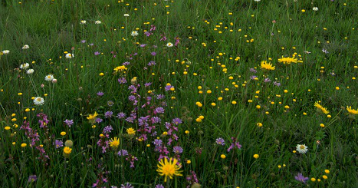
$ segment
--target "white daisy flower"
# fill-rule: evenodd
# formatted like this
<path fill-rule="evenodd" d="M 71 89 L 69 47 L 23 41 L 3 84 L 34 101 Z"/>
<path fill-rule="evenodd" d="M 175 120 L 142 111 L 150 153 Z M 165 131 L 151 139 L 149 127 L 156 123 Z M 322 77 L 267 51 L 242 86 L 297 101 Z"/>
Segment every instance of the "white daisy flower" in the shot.
<path fill-rule="evenodd" d="M 43 105 L 45 101 L 44 102 L 44 98 L 40 97 L 36 97 L 33 101 L 36 106 L 41 105 Z"/>
<path fill-rule="evenodd" d="M 95 20 L 95 24 L 97 24 L 97 25 L 102 23 L 100 22 L 102 21 L 97 20 L 96 22 Z"/>
<path fill-rule="evenodd" d="M 173 47 L 173 43 L 169 42 L 169 44 L 168 42 L 166 46 L 169 47 Z"/>
<path fill-rule="evenodd" d="M 29 74 L 33 74 L 34 73 L 34 69 L 29 69 L 29 71 L 28 69 L 26 73 Z"/>
<path fill-rule="evenodd" d="M 124 14 L 125 17 L 129 17 L 129 14 Z"/>
<path fill-rule="evenodd" d="M 131 34 L 131 36 L 136 37 L 134 36 L 138 36 L 138 31 L 132 31 Z"/>
<path fill-rule="evenodd" d="M 304 145 L 306 144 L 297 144 L 296 149 L 300 154 L 304 154 L 308 151 L 308 147 L 306 146 Z"/>
<path fill-rule="evenodd" d="M 81 20 L 80 24 L 86 24 L 86 20 Z"/>
<path fill-rule="evenodd" d="M 67 53 L 65 57 L 68 59 L 74 58 L 74 54 L 68 53 Z"/>
<path fill-rule="evenodd" d="M 318 11 L 318 7 L 313 7 L 313 11 Z"/>
<path fill-rule="evenodd" d="M 25 70 L 29 68 L 29 63 L 25 63 L 20 65 L 20 69 L 21 69 Z"/>
<path fill-rule="evenodd" d="M 54 78 L 54 76 L 50 74 L 51 75 L 47 75 L 45 78 L 46 81 L 52 81 Z"/>
<path fill-rule="evenodd" d="M 1 52 L 5 55 L 10 53 L 10 51 L 8 50 L 4 50 Z"/>
<path fill-rule="evenodd" d="M 22 48 L 23 50 L 28 49 L 29 49 L 29 45 L 25 44 Z"/>

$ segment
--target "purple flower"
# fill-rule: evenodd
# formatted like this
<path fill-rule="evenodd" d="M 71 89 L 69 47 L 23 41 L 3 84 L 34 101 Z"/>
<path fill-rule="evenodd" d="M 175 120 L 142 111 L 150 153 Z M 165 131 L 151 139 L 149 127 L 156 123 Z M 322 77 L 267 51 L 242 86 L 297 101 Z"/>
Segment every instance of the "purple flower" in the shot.
<path fill-rule="evenodd" d="M 133 101 L 137 98 L 133 95 L 131 95 L 128 97 L 129 101 Z"/>
<path fill-rule="evenodd" d="M 125 117 L 127 115 L 125 113 L 121 112 L 117 114 L 117 118 L 121 119 Z"/>
<path fill-rule="evenodd" d="M 159 107 L 155 109 L 155 113 L 164 113 L 164 109 L 165 108 Z"/>
<path fill-rule="evenodd" d="M 256 69 L 252 68 L 250 68 L 250 72 L 257 73 Z"/>
<path fill-rule="evenodd" d="M 222 138 L 217 138 L 216 140 L 216 144 L 224 146 L 222 145 L 225 145 L 225 140 Z"/>
<path fill-rule="evenodd" d="M 155 61 L 151 61 L 146 65 L 150 66 L 154 66 L 156 64 Z"/>
<path fill-rule="evenodd" d="M 153 144 L 157 146 L 161 146 L 162 144 L 162 140 L 158 139 L 155 139 L 153 142 Z"/>
<path fill-rule="evenodd" d="M 96 56 L 101 54 L 99 53 L 101 52 L 96 51 L 95 53 L 94 51 L 94 55 L 96 55 Z"/>
<path fill-rule="evenodd" d="M 104 133 L 110 133 L 113 129 L 114 128 L 110 125 L 108 126 L 106 126 L 103 130 Z"/>
<path fill-rule="evenodd" d="M 173 152 L 177 154 L 181 154 L 183 152 L 183 148 L 179 146 L 174 146 L 173 148 Z"/>
<path fill-rule="evenodd" d="M 130 65 L 130 62 L 125 62 L 121 65 L 127 66 Z"/>
<path fill-rule="evenodd" d="M 81 40 L 81 43 L 85 43 L 87 41 L 85 40 Z"/>
<path fill-rule="evenodd" d="M 143 33 L 148 37 L 152 34 L 151 33 L 147 31 L 148 32 Z"/>
<path fill-rule="evenodd" d="M 145 87 L 149 87 L 152 83 L 148 82 L 149 83 L 145 83 Z"/>
<path fill-rule="evenodd" d="M 128 151 L 126 150 L 122 150 L 124 149 L 120 150 L 117 154 L 120 156 L 127 156 L 128 155 Z"/>
<path fill-rule="evenodd" d="M 100 123 L 104 120 L 100 118 L 96 118 L 95 122 L 99 124 Z"/>
<path fill-rule="evenodd" d="M 264 81 L 265 83 L 270 82 L 272 81 L 268 78 L 265 78 Z"/>
<path fill-rule="evenodd" d="M 56 148 L 57 149 L 63 147 L 63 141 L 59 140 L 55 140 L 54 144 Z"/>
<path fill-rule="evenodd" d="M 128 82 L 127 81 L 125 77 L 121 77 L 123 78 L 119 78 L 118 81 L 120 84 L 124 84 Z"/>
<path fill-rule="evenodd" d="M 159 94 L 158 96 L 157 94 L 157 99 L 160 100 L 160 99 L 164 99 L 165 96 L 161 94 Z"/>
<path fill-rule="evenodd" d="M 101 91 L 100 90 L 97 94 L 97 96 L 101 96 L 100 97 L 104 95 L 105 94 Z"/>
<path fill-rule="evenodd" d="M 295 175 L 295 178 L 296 180 L 301 182 L 306 183 L 309 178 L 307 177 L 305 177 L 301 174 L 303 173 L 298 173 L 296 177 Z"/>
<path fill-rule="evenodd" d="M 183 123 L 181 122 L 183 121 L 179 118 L 176 118 L 172 120 L 172 123 L 176 125 Z"/>
<path fill-rule="evenodd" d="M 141 49 L 142 48 L 146 46 L 146 44 L 140 44 Z"/>
<path fill-rule="evenodd" d="M 67 118 L 64 122 L 68 127 L 72 127 L 70 126 L 73 125 L 74 121 L 73 123 L 73 120 L 68 120 Z"/>
<path fill-rule="evenodd" d="M 280 86 L 282 85 L 278 82 L 276 81 L 272 83 L 274 84 L 274 85 L 279 87 Z"/>
<path fill-rule="evenodd" d="M 156 188 L 163 188 L 165 187 L 161 184 L 159 184 L 154 187 Z"/>
<path fill-rule="evenodd" d="M 121 188 L 134 188 L 132 185 L 127 182 L 126 184 L 121 184 Z"/>
<path fill-rule="evenodd" d="M 233 142 L 232 143 L 228 149 L 227 148 L 227 152 L 230 152 L 230 150 L 234 149 L 235 145 L 238 149 L 241 149 L 242 146 L 239 144 L 240 143 L 236 141 L 236 138 L 232 138 L 234 137 L 231 138 Z"/>
<path fill-rule="evenodd" d="M 112 111 L 109 111 L 105 112 L 105 117 L 107 118 L 111 118 L 113 114 L 113 112 Z"/>
<path fill-rule="evenodd" d="M 28 179 L 29 184 L 30 183 L 33 182 L 37 180 L 37 176 L 35 175 L 30 175 Z"/>
<path fill-rule="evenodd" d="M 151 55 L 154 56 L 156 55 L 156 52 L 151 52 Z"/>

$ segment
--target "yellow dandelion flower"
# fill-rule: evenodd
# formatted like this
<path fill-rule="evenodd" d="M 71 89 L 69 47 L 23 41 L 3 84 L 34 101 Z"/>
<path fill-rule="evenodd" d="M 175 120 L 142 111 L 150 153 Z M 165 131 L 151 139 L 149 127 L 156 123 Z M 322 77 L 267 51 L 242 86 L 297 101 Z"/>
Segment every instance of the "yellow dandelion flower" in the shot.
<path fill-rule="evenodd" d="M 271 66 L 273 65 L 271 63 L 267 63 L 267 61 L 261 61 L 261 69 L 270 70 L 275 70 L 275 66 Z"/>
<path fill-rule="evenodd" d="M 317 102 L 315 102 L 314 106 L 318 109 L 325 114 L 328 114 L 330 112 L 326 109 L 328 108 L 325 108 L 322 106 Z"/>
<path fill-rule="evenodd" d="M 182 176 L 181 171 L 178 170 L 182 167 L 179 165 L 181 164 L 177 165 L 177 159 L 170 158 L 169 160 L 166 158 L 164 158 L 164 160 L 162 159 L 157 166 L 158 167 L 157 172 L 159 172 L 160 177 L 161 176 L 165 176 L 164 182 L 167 182 L 167 178 L 173 179 L 173 176 Z"/>
<path fill-rule="evenodd" d="M 68 158 L 70 155 L 72 151 L 73 150 L 69 147 L 64 147 L 63 152 L 64 157 Z"/>
<path fill-rule="evenodd" d="M 127 68 L 123 65 L 124 66 L 119 66 L 115 68 L 114 69 L 115 72 L 121 72 L 127 70 Z"/>

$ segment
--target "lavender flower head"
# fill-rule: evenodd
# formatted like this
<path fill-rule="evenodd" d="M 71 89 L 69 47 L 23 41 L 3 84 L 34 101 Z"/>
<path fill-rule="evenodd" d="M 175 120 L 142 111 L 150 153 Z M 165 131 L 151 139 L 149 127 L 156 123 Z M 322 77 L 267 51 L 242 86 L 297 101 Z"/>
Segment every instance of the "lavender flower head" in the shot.
<path fill-rule="evenodd" d="M 54 144 L 56 148 L 57 149 L 63 147 L 63 141 L 59 140 L 55 140 Z"/>
<path fill-rule="evenodd" d="M 69 120 L 67 118 L 64 122 L 68 127 L 72 127 L 70 126 L 74 124 L 73 120 Z"/>
<path fill-rule="evenodd" d="M 112 111 L 109 111 L 105 112 L 105 117 L 107 118 L 111 118 L 113 114 L 113 112 Z"/>
<path fill-rule="evenodd" d="M 127 156 L 128 155 L 128 151 L 126 150 L 122 150 L 124 149 L 120 150 L 117 154 L 120 156 Z"/>
<path fill-rule="evenodd" d="M 30 183 L 33 182 L 37 180 L 37 176 L 35 175 L 30 175 L 28 179 L 29 184 Z"/>
<path fill-rule="evenodd" d="M 222 145 L 225 145 L 225 140 L 222 138 L 217 138 L 216 140 L 216 144 L 224 146 Z"/>
<path fill-rule="evenodd" d="M 117 118 L 121 119 L 126 117 L 126 114 L 122 112 L 121 112 L 117 114 Z"/>
<path fill-rule="evenodd" d="M 174 146 L 173 148 L 173 152 L 177 154 L 181 154 L 183 152 L 183 148 L 179 146 Z"/>
<path fill-rule="evenodd" d="M 298 173 L 296 177 L 295 175 L 295 179 L 298 181 L 305 183 L 307 182 L 309 178 L 307 177 L 305 177 L 301 174 L 303 173 Z"/>
<path fill-rule="evenodd" d="M 127 182 L 126 184 L 121 184 L 121 188 L 134 188 L 132 185 Z"/>
<path fill-rule="evenodd" d="M 163 188 L 165 187 L 161 184 L 159 184 L 154 187 L 156 188 Z"/>
<path fill-rule="evenodd" d="M 97 94 L 97 96 L 101 97 L 102 96 L 105 94 L 101 91 L 100 90 Z"/>

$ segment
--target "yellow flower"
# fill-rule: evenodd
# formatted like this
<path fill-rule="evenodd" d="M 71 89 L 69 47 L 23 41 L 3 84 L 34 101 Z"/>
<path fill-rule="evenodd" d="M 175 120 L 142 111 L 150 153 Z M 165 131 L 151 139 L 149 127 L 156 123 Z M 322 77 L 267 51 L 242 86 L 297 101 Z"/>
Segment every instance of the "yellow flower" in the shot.
<path fill-rule="evenodd" d="M 120 143 L 119 139 L 116 137 L 113 138 L 115 139 L 111 139 L 110 142 L 110 147 L 112 147 L 112 149 L 117 149 Z"/>
<path fill-rule="evenodd" d="M 119 66 L 115 68 L 114 69 L 115 72 L 119 72 L 120 71 L 121 72 L 125 70 L 126 70 L 128 69 L 124 66 Z"/>
<path fill-rule="evenodd" d="M 60 136 L 65 136 L 66 135 L 66 131 L 65 133 L 64 131 L 60 133 L 62 135 Z"/>
<path fill-rule="evenodd" d="M 93 114 L 88 114 L 90 115 L 86 118 L 90 121 L 89 122 L 93 124 L 94 123 L 97 116 L 98 116 L 97 112 L 96 112 L 92 115 Z"/>
<path fill-rule="evenodd" d="M 259 156 L 258 154 L 254 154 L 253 156 L 256 160 L 257 158 L 258 160 Z"/>
<path fill-rule="evenodd" d="M 162 159 L 157 166 L 158 167 L 157 172 L 159 172 L 160 177 L 161 176 L 165 176 L 164 182 L 167 182 L 167 178 L 173 179 L 173 176 L 182 176 L 181 171 L 179 171 L 180 167 L 177 163 L 178 162 L 177 159 L 170 158 L 168 162 L 168 159 L 166 158 L 164 158 L 164 160 Z"/>
<path fill-rule="evenodd" d="M 131 128 L 129 128 L 126 130 L 129 135 L 134 135 L 136 131 L 134 130 L 136 129 Z"/>
<path fill-rule="evenodd" d="M 220 157 L 223 159 L 227 158 L 226 157 L 225 153 L 224 155 L 223 153 Z"/>
<path fill-rule="evenodd" d="M 346 110 L 347 110 L 349 114 L 356 115 L 358 115 L 358 109 L 356 110 L 352 109 L 350 105 L 349 107 L 347 106 Z"/>
<path fill-rule="evenodd" d="M 330 172 L 330 170 L 326 169 L 325 172 L 327 174 L 331 173 Z"/>
<path fill-rule="evenodd" d="M 23 148 L 27 146 L 27 144 L 26 143 L 22 143 L 21 146 Z"/>
<path fill-rule="evenodd" d="M 69 147 L 64 147 L 63 152 L 63 156 L 67 158 L 69 157 L 72 151 L 73 150 Z"/>
<path fill-rule="evenodd" d="M 325 114 L 328 114 L 329 112 L 327 109 L 322 106 L 317 102 L 315 102 L 314 106 L 318 109 Z"/>
<path fill-rule="evenodd" d="M 261 64 L 261 69 L 270 70 L 275 70 L 275 66 L 271 66 L 273 65 L 270 63 L 265 62 L 267 61 L 262 61 Z"/>
<path fill-rule="evenodd" d="M 10 126 L 5 126 L 4 130 L 5 129 L 6 130 L 10 130 Z"/>
<path fill-rule="evenodd" d="M 283 57 L 279 59 L 278 58 L 278 62 L 285 64 L 298 63 L 303 63 L 303 62 L 302 60 L 298 60 L 295 56 L 294 54 L 292 57 Z"/>

